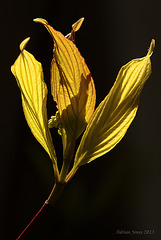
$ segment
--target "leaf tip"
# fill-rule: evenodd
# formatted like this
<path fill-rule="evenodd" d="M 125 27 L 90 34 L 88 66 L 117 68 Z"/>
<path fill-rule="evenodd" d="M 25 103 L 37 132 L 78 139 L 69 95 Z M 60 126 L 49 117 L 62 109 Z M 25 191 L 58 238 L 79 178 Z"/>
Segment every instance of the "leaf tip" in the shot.
<path fill-rule="evenodd" d="M 32 20 L 37 23 L 42 23 L 44 25 L 48 25 L 48 22 L 44 19 L 40 18 L 36 18 Z"/>
<path fill-rule="evenodd" d="M 72 25 L 72 28 L 74 31 L 75 32 L 79 30 L 84 20 L 84 17 L 81 18 L 76 22 Z"/>
<path fill-rule="evenodd" d="M 156 40 L 152 39 L 150 45 L 147 55 L 147 56 L 151 56 L 153 53 L 155 46 L 155 41 Z"/>
<path fill-rule="evenodd" d="M 19 47 L 21 52 L 26 48 L 26 46 L 30 39 L 30 37 L 27 38 L 21 42 L 21 43 Z"/>

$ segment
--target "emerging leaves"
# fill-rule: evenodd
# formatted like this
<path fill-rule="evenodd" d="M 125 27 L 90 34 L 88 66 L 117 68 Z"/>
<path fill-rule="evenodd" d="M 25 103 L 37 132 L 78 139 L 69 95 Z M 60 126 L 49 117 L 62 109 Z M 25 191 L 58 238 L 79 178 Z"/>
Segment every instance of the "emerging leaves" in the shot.
<path fill-rule="evenodd" d="M 144 58 L 136 59 L 131 61 L 121 68 L 114 84 L 109 93 L 94 112 L 96 97 L 94 82 L 90 72 L 82 56 L 74 43 L 75 39 L 75 32 L 79 30 L 83 22 L 84 18 L 79 19 L 76 23 L 72 25 L 72 31 L 66 37 L 51 27 L 46 20 L 37 18 L 33 21 L 41 23 L 47 28 L 53 39 L 54 43 L 53 59 L 51 65 L 51 91 L 55 102 L 57 103 L 58 111 L 49 121 L 49 127 L 54 127 L 59 128 L 59 133 L 62 137 L 63 147 L 63 163 L 60 175 L 58 169 L 55 151 L 48 126 L 46 103 L 47 99 L 47 87 L 43 78 L 43 72 L 41 64 L 35 59 L 33 55 L 26 51 L 25 48 L 29 38 L 25 39 L 20 46 L 21 52 L 11 69 L 17 81 L 21 92 L 23 109 L 28 124 L 34 136 L 44 148 L 52 159 L 56 181 L 63 184 L 66 180 L 66 183 L 75 173 L 80 166 L 90 162 L 108 152 L 122 139 L 133 120 L 136 114 L 138 108 L 140 95 L 144 85 L 151 73 L 151 63 L 150 58 L 153 52 L 155 42 L 152 40 L 148 53 Z M 73 158 L 76 139 L 81 135 L 84 130 L 85 130 L 79 146 L 76 153 L 73 168 L 68 175 L 68 169 Z"/>
<path fill-rule="evenodd" d="M 78 149 L 75 157 L 74 168 L 75 169 L 84 164 L 88 163 L 97 158 L 101 156 L 109 151 L 122 139 L 135 116 L 138 108 L 140 94 L 146 81 L 149 77 L 151 73 L 151 64 L 150 57 L 153 51 L 155 43 L 154 40 L 152 40 L 148 54 L 144 58 L 138 59 L 133 60 L 121 68 L 119 72 L 116 80 L 112 88 L 109 93 L 105 98 L 100 104 L 94 113 L 92 118 L 87 127 L 85 131 Z"/>

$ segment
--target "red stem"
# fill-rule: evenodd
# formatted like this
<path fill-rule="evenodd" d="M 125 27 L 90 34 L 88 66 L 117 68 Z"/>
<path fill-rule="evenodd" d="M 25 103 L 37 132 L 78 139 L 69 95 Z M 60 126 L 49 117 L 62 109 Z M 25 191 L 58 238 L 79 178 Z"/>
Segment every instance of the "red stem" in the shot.
<path fill-rule="evenodd" d="M 23 240 L 27 239 L 27 238 L 29 234 L 36 226 L 44 215 L 45 214 L 47 213 L 50 208 L 51 205 L 46 201 L 41 208 L 30 222 L 20 235 L 16 240 Z"/>

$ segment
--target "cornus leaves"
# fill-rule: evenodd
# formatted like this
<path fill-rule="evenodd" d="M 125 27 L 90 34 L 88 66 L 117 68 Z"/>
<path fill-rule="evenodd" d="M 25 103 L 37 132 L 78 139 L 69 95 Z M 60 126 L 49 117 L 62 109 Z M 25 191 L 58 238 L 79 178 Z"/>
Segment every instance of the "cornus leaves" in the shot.
<path fill-rule="evenodd" d="M 75 44 L 75 34 L 80 28 L 85 18 L 82 18 L 72 25 L 72 30 L 66 37 L 49 25 L 47 21 L 43 19 L 38 18 L 33 21 L 43 24 L 51 35 L 54 44 L 53 57 L 51 64 L 51 91 L 53 99 L 56 103 L 58 110 L 48 121 L 46 104 L 48 90 L 44 81 L 42 65 L 36 60 L 32 54 L 25 50 L 29 38 L 25 39 L 20 45 L 20 53 L 17 59 L 11 68 L 11 70 L 16 79 L 21 92 L 23 110 L 25 115 L 26 120 L 33 134 L 49 155 L 52 161 L 55 178 L 55 183 L 50 195 L 40 210 L 27 227 L 17 239 L 22 239 L 29 230 L 40 214 L 48 204 L 53 205 L 61 193 L 65 185 L 74 175 L 79 167 L 94 160 L 110 151 L 124 136 L 135 116 L 138 108 L 140 95 L 145 84 L 151 73 L 151 63 L 150 58 L 153 52 L 155 44 L 153 39 L 148 52 L 145 57 L 131 61 L 121 68 L 114 84 L 109 93 L 94 112 L 96 98 L 95 87 L 93 79 L 84 59 Z M 63 161 L 60 173 L 57 165 L 57 159 L 49 128 L 56 127 L 62 138 L 63 150 Z M 83 133 L 82 138 L 74 156 L 76 139 Z M 69 170 L 73 159 L 73 167 Z"/>
<path fill-rule="evenodd" d="M 54 45 L 53 56 L 51 64 L 51 91 L 53 98 L 56 103 L 58 110 L 55 116 L 52 116 L 48 124 L 46 104 L 47 98 L 47 88 L 43 78 L 43 72 L 41 64 L 35 59 L 33 55 L 26 51 L 25 48 L 29 38 L 23 41 L 20 46 L 21 53 L 11 68 L 19 86 L 21 92 L 23 109 L 29 126 L 33 134 L 47 152 L 52 160 L 56 180 L 59 184 L 56 183 L 48 200 L 52 205 L 55 201 L 55 196 L 62 191 L 62 185 L 71 179 L 79 167 L 101 156 L 111 150 L 122 139 L 133 120 L 136 114 L 138 108 L 140 95 L 144 85 L 151 73 L 151 63 L 150 58 L 153 52 L 155 42 L 152 40 L 148 53 L 145 57 L 131 61 L 121 68 L 114 84 L 109 93 L 94 112 L 96 97 L 94 81 L 84 59 L 75 44 L 75 32 L 79 30 L 83 22 L 84 18 L 82 18 L 72 25 L 72 30 L 66 37 L 49 25 L 46 20 L 38 18 L 33 20 L 44 25 L 52 37 Z M 59 132 L 62 137 L 63 149 L 63 164 L 60 174 L 57 167 L 57 160 L 49 129 L 49 127 L 55 127 L 59 129 Z M 74 157 L 75 140 L 83 133 L 83 135 L 78 148 Z M 74 159 L 73 169 L 69 172 L 70 163 Z"/>

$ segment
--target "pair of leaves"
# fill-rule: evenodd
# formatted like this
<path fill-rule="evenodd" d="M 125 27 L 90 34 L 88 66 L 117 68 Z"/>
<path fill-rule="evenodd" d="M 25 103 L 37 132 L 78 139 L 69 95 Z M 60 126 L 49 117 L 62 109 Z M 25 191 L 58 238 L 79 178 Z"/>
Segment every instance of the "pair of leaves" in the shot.
<path fill-rule="evenodd" d="M 73 143 L 79 135 L 83 132 L 93 113 L 95 105 L 95 86 L 89 70 L 83 58 L 73 42 L 68 39 L 48 25 L 45 20 L 40 20 L 47 25 L 49 31 L 52 33 L 55 41 L 54 48 L 54 64 L 50 67 L 53 69 L 52 73 L 51 82 L 53 98 L 57 103 L 60 117 L 63 127 L 64 139 L 69 138 L 69 140 L 66 144 L 67 149 L 69 144 L 74 147 Z M 27 122 L 34 136 L 44 148 L 47 152 L 55 165 L 57 170 L 57 161 L 55 152 L 48 126 L 46 103 L 47 99 L 47 88 L 43 78 L 43 72 L 41 64 L 36 60 L 32 54 L 25 50 L 26 45 L 29 40 L 29 37 L 21 43 L 20 48 L 21 52 L 11 69 L 16 79 L 21 91 L 22 101 L 23 108 Z M 81 19 L 73 25 L 72 28 L 73 33 L 68 37 L 72 39 L 74 31 L 78 31 L 84 19 Z M 66 138 L 66 132 L 68 136 Z"/>

